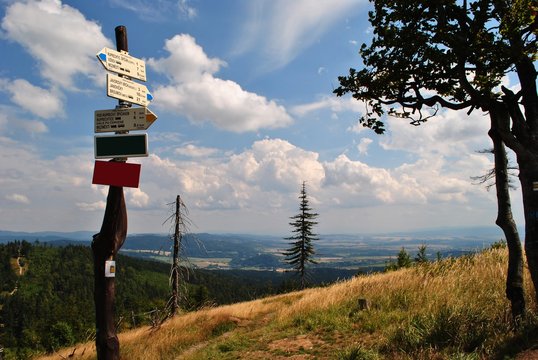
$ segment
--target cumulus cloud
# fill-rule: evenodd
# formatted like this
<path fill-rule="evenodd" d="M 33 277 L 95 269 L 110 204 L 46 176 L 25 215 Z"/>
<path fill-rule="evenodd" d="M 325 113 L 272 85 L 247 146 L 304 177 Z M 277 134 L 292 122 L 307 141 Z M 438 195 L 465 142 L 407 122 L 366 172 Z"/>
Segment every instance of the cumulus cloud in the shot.
<path fill-rule="evenodd" d="M 487 135 L 490 121 L 489 116 L 477 111 L 468 116 L 460 111 L 443 111 L 439 115 L 418 127 L 412 126 L 405 120 L 390 117 L 386 121 L 390 130 L 386 135 L 381 138 L 380 145 L 387 150 L 402 150 L 423 156 L 437 156 L 441 154 L 445 156 L 460 156 L 490 147 L 490 141 Z"/>
<path fill-rule="evenodd" d="M 0 25 L 6 38 L 20 44 L 38 61 L 41 75 L 51 83 L 66 88 L 74 88 L 74 77 L 79 74 L 87 76 L 99 82 L 103 81 L 102 71 L 95 59 L 95 53 L 104 46 L 112 46 L 110 41 L 102 34 L 101 28 L 96 22 L 88 20 L 76 9 L 57 0 L 42 0 L 40 1 L 31 1 L 15 2 L 8 6 Z"/>
<path fill-rule="evenodd" d="M 302 181 L 307 181 L 312 187 L 318 187 L 325 176 L 323 167 L 318 159 L 319 154 L 301 149 L 295 146 L 287 141 L 279 139 L 264 139 L 254 143 L 251 149 L 240 154 L 232 156 L 230 160 L 230 170 L 238 177 L 249 183 L 256 184 L 267 190 L 278 190 L 295 191 Z"/>
<path fill-rule="evenodd" d="M 338 188 L 339 196 L 335 197 L 334 192 L 332 198 L 337 204 L 345 206 L 371 206 L 376 204 L 409 203 L 425 203 L 427 200 L 426 194 L 411 177 L 405 176 L 396 176 L 386 169 L 373 167 L 359 161 L 353 161 L 345 155 L 341 155 L 333 161 L 324 163 L 326 178 L 323 186 L 334 189 Z"/>
<path fill-rule="evenodd" d="M 332 160 L 320 161 L 318 153 L 302 149 L 283 139 L 265 139 L 254 142 L 250 148 L 218 159 L 198 158 L 194 161 L 173 161 L 154 155 L 150 156 L 150 165 L 145 167 L 159 183 L 162 189 L 176 189 L 177 193 L 185 194 L 188 203 L 195 209 L 233 209 L 252 210 L 292 208 L 296 205 L 297 192 L 303 180 L 307 182 L 315 204 L 323 209 L 376 207 L 389 204 L 393 206 L 415 205 L 420 206 L 441 203 L 468 203 L 470 198 L 486 197 L 484 190 L 471 184 L 467 175 L 478 167 L 489 164 L 486 157 L 473 153 L 470 158 L 459 163 L 457 169 L 450 169 L 454 162 L 447 162 L 443 157 L 422 159 L 390 169 L 374 166 L 352 159 L 343 154 Z M 154 191 L 147 189 L 148 195 Z M 153 185 L 143 184 L 144 188 Z"/>
<path fill-rule="evenodd" d="M 218 58 L 209 58 L 200 45 L 198 45 L 193 37 L 187 34 L 177 35 L 170 39 L 166 40 L 164 48 L 171 56 L 159 59 L 149 59 L 147 63 L 157 71 L 166 75 L 175 83 L 196 82 L 205 74 L 215 74 L 221 67 L 227 64 Z"/>
<path fill-rule="evenodd" d="M 280 216 L 285 230 L 287 217 L 296 210 L 301 182 L 306 180 L 313 205 L 321 215 L 336 214 L 340 208 L 342 217 L 351 209 L 366 209 L 365 213 L 374 212 L 378 208 L 396 215 L 396 209 L 403 209 L 420 217 L 434 208 L 453 209 L 459 204 L 468 208 L 469 214 L 476 212 L 479 207 L 477 199 L 484 199 L 493 205 L 493 195 L 470 183 L 467 175 L 490 163 L 483 155 L 477 154 L 452 160 L 443 156 L 426 156 L 391 169 L 371 165 L 342 155 L 322 161 L 317 152 L 306 150 L 281 138 L 257 140 L 249 147 L 233 154 L 188 144 L 182 147 L 192 155 L 217 151 L 219 156 L 194 156 L 173 160 L 153 154 L 143 161 L 143 171 L 139 189 L 125 189 L 126 201 L 130 210 L 130 231 L 158 231 L 167 213 L 167 204 L 180 194 L 190 210 L 200 217 L 200 226 L 214 222 L 213 216 L 229 219 L 228 230 L 251 231 L 254 225 L 242 224 L 245 213 L 254 214 L 270 223 Z M 91 185 L 93 162 L 88 156 L 67 156 L 45 159 L 40 158 L 39 151 L 31 145 L 0 137 L 3 158 L 0 170 L 0 197 L 10 201 L 0 202 L 0 218 L 14 228 L 23 228 L 28 225 L 19 215 L 9 211 L 13 204 L 26 205 L 24 195 L 33 205 L 24 209 L 36 220 L 32 225 L 37 230 L 50 229 L 60 219 L 73 229 L 98 229 L 102 219 L 108 187 Z M 364 213 L 356 210 L 353 214 Z"/>
<path fill-rule="evenodd" d="M 138 188 L 127 188 L 126 191 L 126 200 L 127 204 L 136 208 L 143 208 L 149 205 L 149 196 L 144 192 Z"/>
<path fill-rule="evenodd" d="M 93 167 L 90 150 L 87 157 L 82 155 L 60 156 L 48 158 L 42 158 L 42 150 L 37 145 L 27 141 L 21 142 L 0 136 L 0 147 L 2 151 L 2 165 L 0 169 L 0 198 L 11 200 L 0 202 L 0 217 L 5 227 L 9 223 L 9 228 L 31 230 L 59 230 L 66 231 L 96 228 L 102 219 L 102 213 L 89 213 L 103 207 L 98 204 L 104 198 L 102 194 L 95 192 L 91 182 Z M 23 205 L 32 204 L 24 208 L 24 213 L 11 211 L 13 201 Z M 27 219 L 32 219 L 30 224 Z"/>
<path fill-rule="evenodd" d="M 166 41 L 165 48 L 170 54 L 168 58 L 156 59 L 149 59 L 147 63 L 156 71 L 166 74 L 170 80 L 170 85 L 159 86 L 154 89 L 155 105 L 166 111 L 174 112 L 185 116 L 193 123 L 209 122 L 221 129 L 239 133 L 250 131 L 256 131 L 263 128 L 276 128 L 291 125 L 292 119 L 283 106 L 260 95 L 246 91 L 238 84 L 230 80 L 219 79 L 213 75 L 226 63 L 218 59 L 208 57 L 203 50 L 190 35 L 181 34 Z"/>
<path fill-rule="evenodd" d="M 4 84 L 0 88 L 8 92 L 11 96 L 11 101 L 29 112 L 42 118 L 48 119 L 57 116 L 64 117 L 63 104 L 60 98 L 61 96 L 56 91 L 35 86 L 23 79 L 17 79 L 12 82 L 5 80 L 0 84 Z"/>

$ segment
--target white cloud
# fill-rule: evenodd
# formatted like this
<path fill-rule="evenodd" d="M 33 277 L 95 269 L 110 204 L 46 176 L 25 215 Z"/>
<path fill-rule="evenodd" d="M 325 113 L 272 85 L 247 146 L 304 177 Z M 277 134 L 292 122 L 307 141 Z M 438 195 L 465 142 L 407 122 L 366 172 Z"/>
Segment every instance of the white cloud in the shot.
<path fill-rule="evenodd" d="M 33 135 L 42 134 L 48 132 L 48 128 L 42 121 L 34 120 L 26 120 L 19 117 L 18 110 L 11 106 L 4 106 L 0 105 L 0 131 L 5 135 L 12 135 L 16 133 L 21 133 Z"/>
<path fill-rule="evenodd" d="M 92 212 L 100 210 L 105 210 L 106 204 L 106 202 L 102 200 L 90 203 L 84 202 L 80 202 L 76 203 L 76 206 L 82 211 Z"/>
<path fill-rule="evenodd" d="M 11 82 L 7 81 L 1 82 L 4 84 L 3 88 L 11 94 L 11 101 L 26 110 L 42 118 L 48 119 L 56 116 L 60 117 L 64 117 L 63 105 L 60 99 L 61 95 L 55 91 L 50 89 L 45 89 L 31 84 L 27 81 L 23 79 L 17 79 Z"/>
<path fill-rule="evenodd" d="M 6 194 L 5 198 L 10 201 L 21 204 L 29 204 L 30 202 L 30 201 L 26 195 L 15 193 L 7 195 Z"/>
<path fill-rule="evenodd" d="M 190 5 L 190 0 L 177 0 L 173 1 L 167 0 L 110 0 L 112 5 L 131 11 L 137 15 L 141 19 L 148 22 L 157 22 L 162 21 L 172 15 L 176 15 L 181 18 L 192 19 L 197 16 L 197 9 Z"/>
<path fill-rule="evenodd" d="M 219 71 L 221 67 L 227 64 L 218 58 L 209 58 L 206 54 L 201 46 L 197 44 L 194 38 L 187 34 L 175 35 L 172 39 L 166 40 L 164 48 L 170 55 L 168 58 L 155 59 L 151 58 L 146 63 L 157 71 L 166 75 L 173 80 L 174 83 L 181 83 L 198 81 L 203 75 L 208 74 L 212 75 Z"/>
<path fill-rule="evenodd" d="M 5 202 L 0 202 L 0 217 L 2 221 L 0 228 L 7 228 L 25 230 L 59 230 L 66 231 L 96 228 L 102 219 L 102 213 L 90 216 L 86 211 L 80 213 L 80 209 L 88 210 L 97 209 L 98 202 L 103 200 L 103 195 L 95 192 L 91 183 L 93 167 L 90 150 L 87 156 L 74 155 L 70 156 L 60 156 L 48 159 L 42 158 L 41 149 L 30 141 L 20 142 L 0 136 L 0 147 L 2 151 L 2 157 L 0 169 L 0 198 L 6 199 L 17 200 L 24 205 L 25 197 L 31 202 L 31 206 L 23 207 L 24 215 L 16 211 L 11 211 L 11 205 Z M 24 197 L 13 197 L 12 194 L 23 194 Z"/>
<path fill-rule="evenodd" d="M 254 231 L 258 225 L 270 232 L 286 231 L 287 218 L 296 211 L 301 181 L 307 182 L 313 206 L 322 216 L 324 226 L 329 226 L 329 217 L 334 216 L 334 227 L 352 214 L 373 214 L 397 216 L 394 223 L 402 226 L 409 225 L 402 218 L 407 214 L 426 226 L 436 215 L 435 209 L 442 209 L 448 215 L 451 208 L 457 216 L 465 209 L 465 221 L 480 220 L 485 208 L 494 208 L 494 194 L 472 184 L 467 176 L 482 167 L 491 165 L 485 156 L 474 153 L 452 159 L 439 153 L 435 156 L 427 156 L 391 169 L 374 166 L 352 159 L 344 155 L 322 162 L 317 152 L 305 150 L 283 139 L 265 139 L 254 142 L 249 148 L 234 154 L 223 153 L 218 158 L 210 156 L 184 160 L 171 160 L 154 154 L 143 161 L 140 189 L 125 189 L 130 221 L 130 232 L 162 231 L 161 224 L 168 215 L 167 205 L 179 193 L 194 216 L 194 221 L 205 230 L 227 218 L 227 231 Z M 0 137 L 0 146 L 3 150 L 0 172 L 0 198 L 15 200 L 24 205 L 24 198 L 12 194 L 23 194 L 28 199 L 32 199 L 32 207 L 25 207 L 25 218 L 34 217 L 33 230 L 57 229 L 57 219 L 61 218 L 67 229 L 100 229 L 108 187 L 91 185 L 93 166 L 89 151 L 88 156 L 57 157 L 47 160 L 40 158 L 39 151 L 31 146 Z M 0 219 L 14 229 L 30 229 L 19 213 L 10 212 L 10 204 L 0 203 Z M 349 231 L 362 231 L 361 224 L 371 230 L 378 219 L 350 219 L 353 225 L 342 225 Z M 192 154 L 203 153 L 207 148 L 186 145 Z M 253 223 L 244 223 L 248 217 Z"/>
<path fill-rule="evenodd" d="M 149 205 L 149 196 L 144 192 L 138 188 L 128 188 L 124 191 L 126 191 L 126 201 L 127 205 L 133 206 L 136 208 L 143 208 Z"/>
<path fill-rule="evenodd" d="M 189 1 L 187 0 L 180 0 L 177 2 L 177 6 L 179 10 L 180 14 L 189 19 L 195 18 L 197 15 L 197 9 L 189 5 Z"/>
<path fill-rule="evenodd" d="M 294 1 L 282 0 L 272 0 L 268 1 L 257 2 L 251 5 L 249 20 L 242 32 L 242 36 L 240 42 L 237 46 L 236 52 L 241 53 L 247 52 L 263 44 L 262 54 L 266 61 L 265 67 L 273 70 L 284 66 L 294 59 L 301 52 L 319 40 L 332 25 L 348 16 L 352 13 L 360 11 L 361 5 L 366 4 L 365 0 L 298 0 Z"/>
<path fill-rule="evenodd" d="M 171 111 L 185 116 L 193 123 L 209 122 L 222 129 L 239 133 L 250 131 L 256 131 L 262 128 L 276 128 L 289 125 L 292 121 L 285 108 L 274 101 L 242 89 L 240 85 L 232 81 L 219 79 L 212 75 L 225 63 L 218 59 L 210 59 L 190 35 L 177 35 L 166 42 L 165 48 L 170 54 L 169 58 L 157 59 L 149 59 L 147 64 L 157 71 L 168 75 L 171 81 L 171 85 L 159 86 L 154 89 L 155 105 L 166 111 Z"/>
<path fill-rule="evenodd" d="M 307 181 L 309 185 L 317 188 L 325 177 L 324 170 L 318 159 L 319 155 L 314 152 L 306 151 L 293 145 L 285 140 L 277 139 L 266 139 L 255 142 L 251 149 L 242 153 L 231 157 L 230 162 L 230 170 L 240 179 L 249 183 L 257 185 L 266 190 L 278 190 L 295 191 L 303 181 Z"/>
<path fill-rule="evenodd" d="M 426 203 L 427 199 L 425 191 L 419 187 L 417 183 L 413 178 L 406 176 L 396 176 L 386 169 L 370 167 L 366 164 L 359 161 L 352 161 L 345 155 L 341 155 L 333 161 L 324 163 L 326 178 L 323 186 L 333 190 L 331 198 L 340 206 L 363 207 L 379 204 L 389 204 L 396 203 L 415 204 Z"/>
<path fill-rule="evenodd" d="M 22 120 L 18 120 L 17 123 L 17 127 L 18 127 L 24 131 L 24 132 L 32 134 L 38 134 L 45 133 L 49 132 L 47 127 L 43 122 L 34 120 L 27 120 L 29 121 Z"/>
<path fill-rule="evenodd" d="M 57 0 L 43 0 L 41 1 L 30 1 L 16 2 L 7 7 L 1 26 L 5 36 L 10 40 L 17 42 L 27 50 L 39 63 L 41 75 L 51 83 L 67 88 L 74 88 L 74 77 L 79 74 L 87 76 L 98 82 L 102 82 L 102 72 L 95 58 L 95 53 L 105 46 L 111 46 L 110 42 L 102 33 L 101 28 L 97 23 L 88 20 L 76 9 Z"/>
<path fill-rule="evenodd" d="M 350 97 L 342 97 L 328 96 L 324 95 L 318 100 L 314 102 L 294 106 L 291 111 L 294 114 L 301 117 L 306 116 L 314 112 L 320 111 L 328 109 L 334 113 L 338 113 L 346 111 L 354 112 L 359 113 L 364 109 L 359 102 L 354 99 Z"/>
<path fill-rule="evenodd" d="M 367 155 L 368 153 L 368 149 L 369 145 L 373 142 L 373 140 L 369 138 L 362 138 L 357 146 L 359 153 L 359 154 L 363 155 Z"/>
<path fill-rule="evenodd" d="M 400 150 L 425 156 L 437 156 L 441 153 L 445 156 L 460 156 L 491 147 L 491 143 L 487 134 L 490 122 L 489 116 L 477 111 L 468 116 L 463 111 L 443 111 L 435 117 L 418 127 L 410 125 L 408 121 L 395 118 L 387 118 L 386 123 L 390 131 L 385 135 L 381 137 L 380 145 L 387 150 Z"/>
<path fill-rule="evenodd" d="M 176 149 L 175 152 L 176 154 L 186 156 L 199 158 L 197 157 L 208 157 L 213 155 L 219 152 L 219 150 L 215 148 L 201 147 L 197 146 L 193 144 L 187 144 L 184 146 Z"/>

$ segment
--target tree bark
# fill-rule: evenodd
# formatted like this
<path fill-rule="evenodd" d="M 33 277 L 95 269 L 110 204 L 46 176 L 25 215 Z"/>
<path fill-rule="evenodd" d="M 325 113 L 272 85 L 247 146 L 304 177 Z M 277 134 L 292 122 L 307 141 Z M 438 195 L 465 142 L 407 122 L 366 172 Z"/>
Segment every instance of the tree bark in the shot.
<path fill-rule="evenodd" d="M 538 184 L 538 95 L 536 82 L 537 72 L 531 57 L 523 53 L 521 39 L 517 35 L 509 39 L 514 50 L 514 55 L 516 70 L 521 86 L 521 105 L 510 90 L 504 89 L 503 101 L 508 107 L 513 124 L 512 132 L 518 146 L 512 147 L 516 154 L 519 167 L 519 177 L 522 189 L 523 204 L 525 221 L 525 251 L 529 270 L 535 291 L 534 296 L 538 301 L 538 189 L 534 190 L 534 183 Z M 524 110 L 523 115 L 520 104 Z"/>
<path fill-rule="evenodd" d="M 117 253 L 123 244 L 125 240 L 127 232 L 127 215 L 124 196 L 122 187 L 116 187 L 110 186 L 107 201 L 103 223 L 100 232 L 93 237 L 92 246 L 91 244 L 94 261 L 94 295 L 96 318 L 96 342 L 97 358 L 100 360 L 119 360 L 119 341 L 117 337 L 114 318 L 115 294 L 115 277 L 105 277 L 105 262 L 108 260 L 114 260 Z"/>
<path fill-rule="evenodd" d="M 532 154 L 524 157 L 527 159 L 520 159 L 524 156 L 518 156 L 518 160 L 520 171 L 519 177 L 522 188 L 524 214 L 525 218 L 525 251 L 529 270 L 535 290 L 535 296 L 538 300 L 538 191 L 534 190 L 533 183 L 538 183 L 538 156 Z"/>
<path fill-rule="evenodd" d="M 513 218 L 509 191 L 508 164 L 507 156 L 505 147 L 498 130 L 499 126 L 506 126 L 509 122 L 509 114 L 502 104 L 497 104 L 492 106 L 490 112 L 491 128 L 488 133 L 493 143 L 495 182 L 498 209 L 496 223 L 503 231 L 506 239 L 509 257 L 506 284 L 506 295 L 511 304 L 512 318 L 516 326 L 524 316 L 525 312 L 524 284 L 523 279 L 523 256 L 521 243 L 516 224 Z"/>

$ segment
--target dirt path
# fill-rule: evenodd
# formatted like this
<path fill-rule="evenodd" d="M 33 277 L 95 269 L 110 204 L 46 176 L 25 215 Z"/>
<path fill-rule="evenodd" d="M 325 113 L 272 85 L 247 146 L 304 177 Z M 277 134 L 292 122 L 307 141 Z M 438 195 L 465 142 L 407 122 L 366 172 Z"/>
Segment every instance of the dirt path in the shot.
<path fill-rule="evenodd" d="M 16 260 L 15 259 L 15 264 L 18 268 L 18 275 L 19 277 L 23 276 L 26 270 L 24 266 L 21 263 L 22 259 L 25 257 L 21 256 L 21 250 L 19 246 L 19 248 Z M 17 281 L 14 288 L 9 294 L 9 296 L 13 296 L 17 291 L 19 286 L 19 281 Z"/>

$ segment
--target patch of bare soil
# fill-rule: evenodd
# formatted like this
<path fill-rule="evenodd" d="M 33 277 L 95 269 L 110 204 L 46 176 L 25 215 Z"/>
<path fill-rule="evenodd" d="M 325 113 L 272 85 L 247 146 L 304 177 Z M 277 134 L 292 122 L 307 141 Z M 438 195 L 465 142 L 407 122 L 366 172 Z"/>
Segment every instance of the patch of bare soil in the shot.
<path fill-rule="evenodd" d="M 288 354 L 294 354 L 303 351 L 309 351 L 324 344 L 324 341 L 317 338 L 312 338 L 305 335 L 299 335 L 293 338 L 288 338 L 272 341 L 268 346 L 269 350 Z M 292 357 L 298 359 L 305 359 L 309 358 L 307 355 L 301 354 L 300 357 Z"/>
<path fill-rule="evenodd" d="M 515 360 L 538 360 L 538 350 L 534 349 L 530 349 L 532 350 L 527 350 L 519 354 L 515 357 Z"/>

